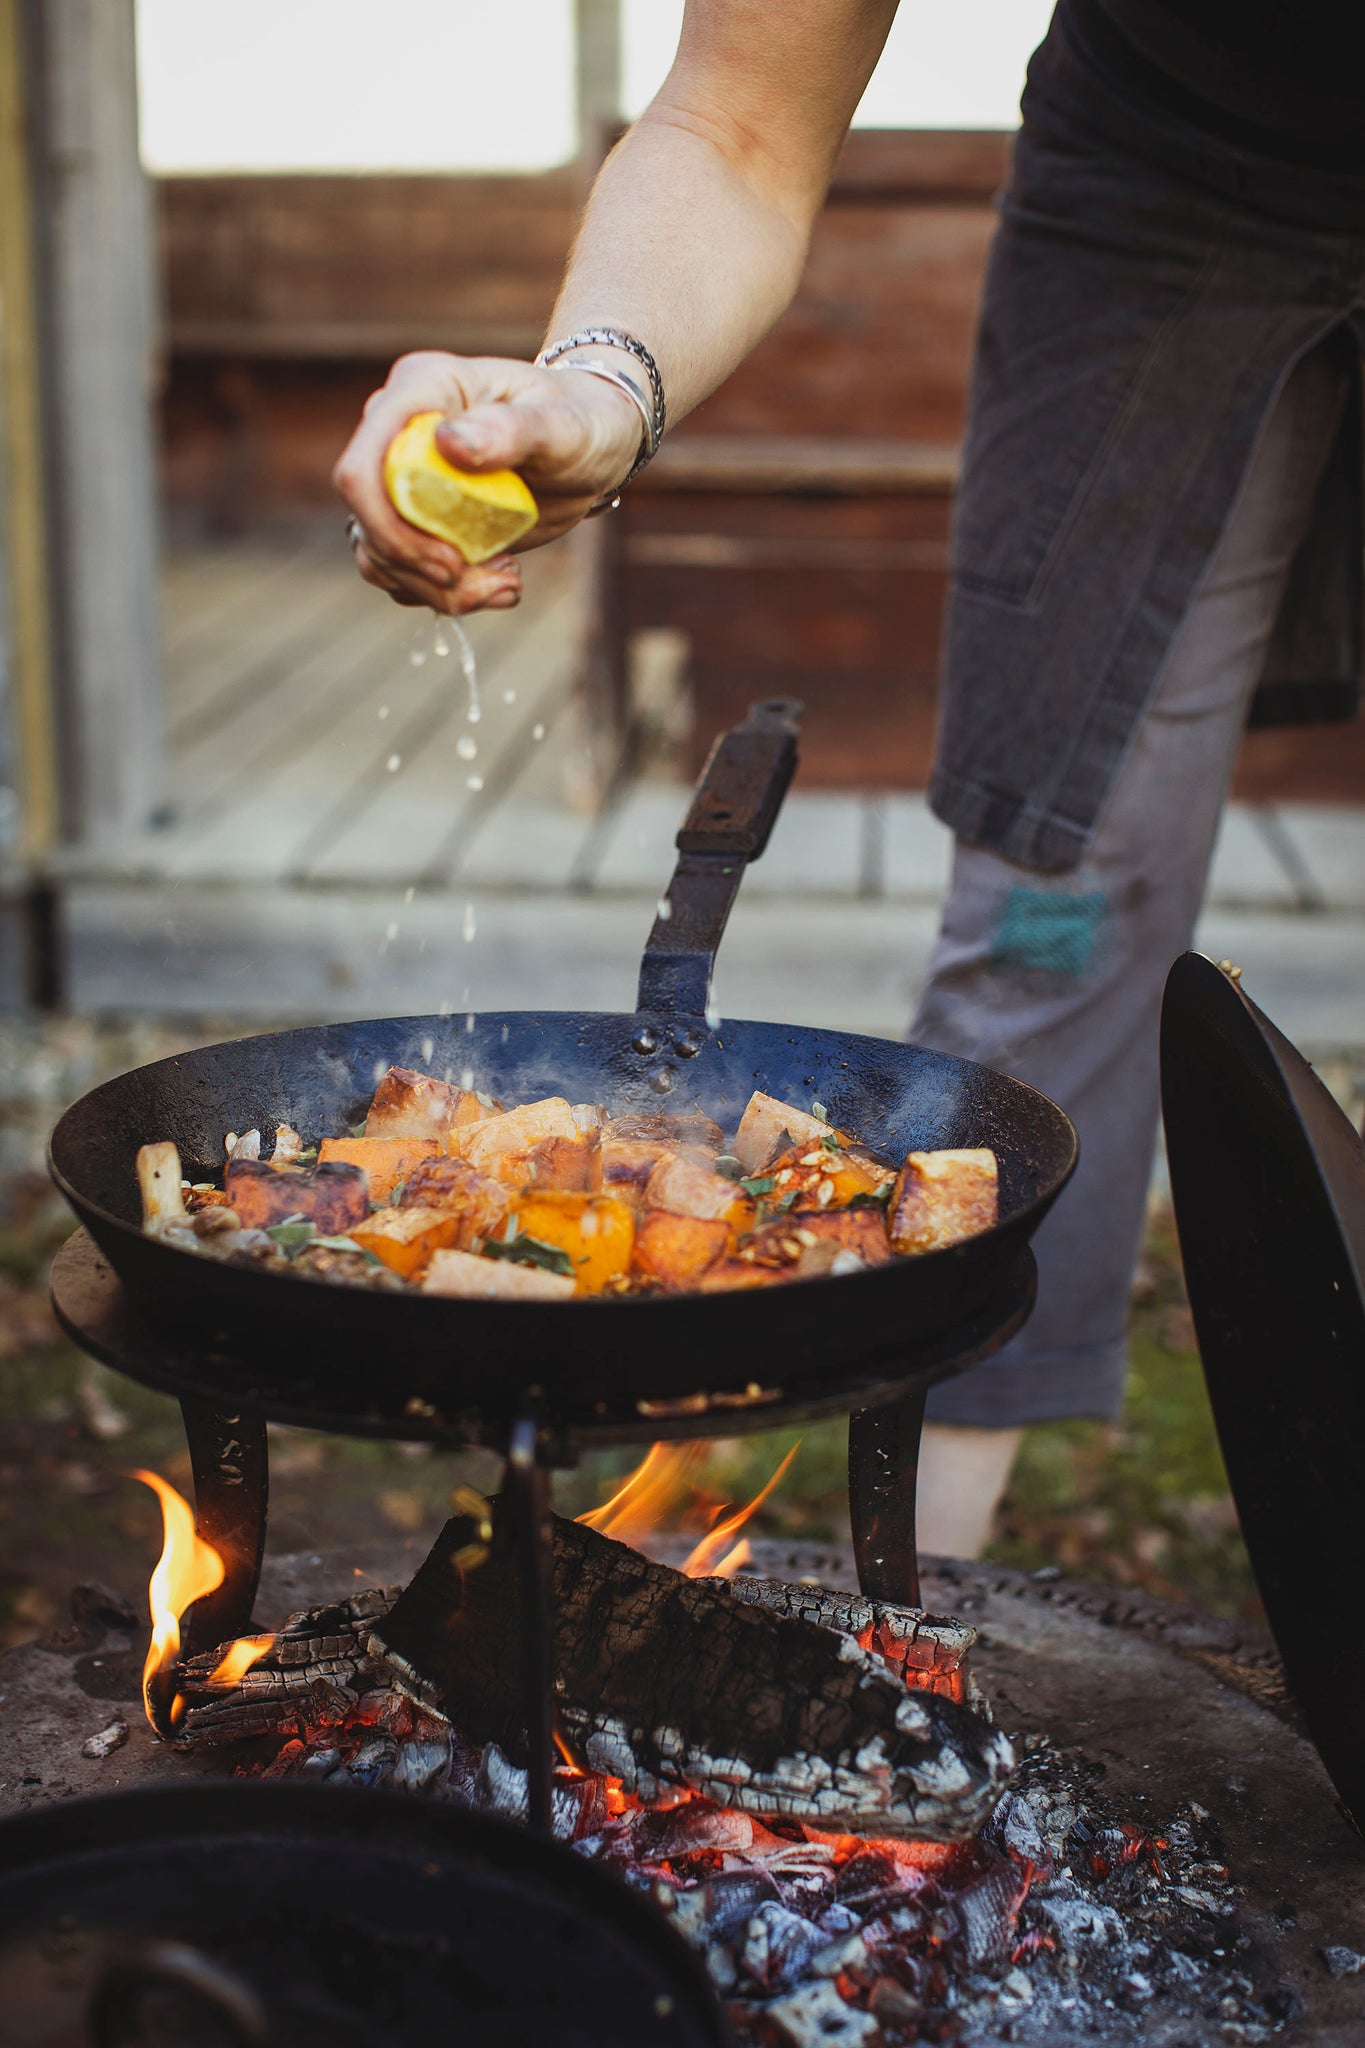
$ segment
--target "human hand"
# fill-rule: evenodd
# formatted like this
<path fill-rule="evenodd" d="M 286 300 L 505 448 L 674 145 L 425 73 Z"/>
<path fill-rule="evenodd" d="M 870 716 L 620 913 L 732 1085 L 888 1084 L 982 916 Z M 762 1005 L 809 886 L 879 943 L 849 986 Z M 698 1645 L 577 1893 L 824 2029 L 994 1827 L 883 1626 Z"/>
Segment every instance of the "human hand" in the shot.
<path fill-rule="evenodd" d="M 455 467 L 472 472 L 512 468 L 522 475 L 537 500 L 539 522 L 516 546 L 524 550 L 557 538 L 579 522 L 594 501 L 626 475 L 640 447 L 640 415 L 630 399 L 600 378 L 542 369 L 517 360 L 423 352 L 399 358 L 383 387 L 367 400 L 361 422 L 335 466 L 332 482 L 352 512 L 352 548 L 360 575 L 401 604 L 425 606 L 449 614 L 516 605 L 521 595 L 520 567 L 510 554 L 476 566 L 469 566 L 456 548 L 411 526 L 395 511 L 383 484 L 383 464 L 388 445 L 408 420 L 423 412 L 440 411 L 445 417 L 436 434 L 437 448 Z"/>

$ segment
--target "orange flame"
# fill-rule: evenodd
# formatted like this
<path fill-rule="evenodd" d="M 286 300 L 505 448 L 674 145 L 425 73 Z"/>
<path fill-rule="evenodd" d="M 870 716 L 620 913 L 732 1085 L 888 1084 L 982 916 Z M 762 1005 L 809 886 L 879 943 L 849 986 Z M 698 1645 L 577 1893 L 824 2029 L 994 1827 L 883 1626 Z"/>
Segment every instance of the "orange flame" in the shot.
<path fill-rule="evenodd" d="M 143 1672 L 144 1709 L 154 1728 L 163 1729 L 164 1721 L 157 1713 L 153 1698 L 154 1681 L 174 1663 L 181 1645 L 180 1618 L 192 1603 L 219 1588 L 226 1574 L 219 1554 L 196 1534 L 191 1507 L 170 1484 L 151 1471 L 139 1469 L 130 1475 L 151 1488 L 160 1498 L 163 1518 L 163 1550 L 149 1582 L 149 1604 L 152 1623 L 152 1636 Z M 166 1717 L 173 1726 L 185 1709 L 178 1693 L 172 1700 Z"/>
<path fill-rule="evenodd" d="M 732 1577 L 751 1554 L 747 1540 L 731 1547 L 731 1539 L 772 1493 L 790 1468 L 799 1447 L 799 1442 L 785 1457 L 764 1486 L 748 1505 L 720 1522 L 698 1543 L 682 1566 L 683 1573 L 690 1577 L 715 1576 Z"/>
<path fill-rule="evenodd" d="M 209 1676 L 207 1683 L 211 1686 L 232 1686 L 271 1649 L 276 1639 L 274 1633 L 239 1638 L 230 1645 L 226 1653 Z"/>
<path fill-rule="evenodd" d="M 704 1443 L 688 1443 L 672 1447 L 656 1441 L 642 1461 L 602 1506 L 576 1518 L 583 1524 L 636 1548 L 642 1547 L 652 1533 L 680 1516 L 702 1493 L 694 1476 L 705 1463 L 709 1447 Z M 687 1577 L 733 1577 L 753 1555 L 747 1539 L 733 1540 L 741 1528 L 777 1487 L 794 1460 L 799 1444 L 786 1455 L 766 1484 L 747 1506 L 717 1521 L 695 1546 L 680 1568 Z"/>

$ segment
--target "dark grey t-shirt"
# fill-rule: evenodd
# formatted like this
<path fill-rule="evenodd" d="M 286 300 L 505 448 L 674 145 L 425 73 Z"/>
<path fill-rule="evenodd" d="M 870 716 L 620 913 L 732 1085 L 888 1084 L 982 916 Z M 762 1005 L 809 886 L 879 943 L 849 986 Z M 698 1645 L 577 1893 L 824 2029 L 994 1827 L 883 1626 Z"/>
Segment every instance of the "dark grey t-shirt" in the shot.
<path fill-rule="evenodd" d="M 1365 9 L 1360 0 L 1061 0 L 1099 65 L 1128 97 L 1172 114 L 1235 146 L 1311 169 L 1346 171 L 1365 169 Z"/>

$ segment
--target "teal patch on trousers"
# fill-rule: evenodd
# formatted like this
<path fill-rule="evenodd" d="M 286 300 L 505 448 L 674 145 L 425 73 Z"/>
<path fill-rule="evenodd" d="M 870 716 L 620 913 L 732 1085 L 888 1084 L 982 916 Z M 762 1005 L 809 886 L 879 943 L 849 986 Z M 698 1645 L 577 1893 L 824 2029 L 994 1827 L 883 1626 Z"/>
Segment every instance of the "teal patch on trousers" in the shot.
<path fill-rule="evenodd" d="M 1069 894 L 1017 885 L 1008 891 L 992 948 L 992 963 L 1080 978 L 1093 962 L 1109 899 L 1102 891 Z"/>

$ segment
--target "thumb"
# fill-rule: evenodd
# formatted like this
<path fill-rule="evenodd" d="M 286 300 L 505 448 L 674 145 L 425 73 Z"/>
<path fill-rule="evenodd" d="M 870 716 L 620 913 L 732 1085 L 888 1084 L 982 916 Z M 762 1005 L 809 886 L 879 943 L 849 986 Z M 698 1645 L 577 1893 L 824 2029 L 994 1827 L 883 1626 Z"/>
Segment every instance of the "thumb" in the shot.
<path fill-rule="evenodd" d="M 501 401 L 475 405 L 451 420 L 440 423 L 436 431 L 436 444 L 441 454 L 455 466 L 472 471 L 517 468 L 528 459 L 545 451 L 546 423 L 539 405 Z"/>

